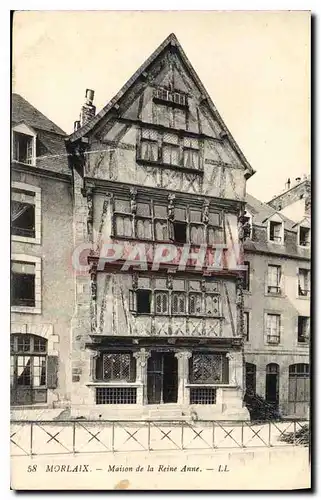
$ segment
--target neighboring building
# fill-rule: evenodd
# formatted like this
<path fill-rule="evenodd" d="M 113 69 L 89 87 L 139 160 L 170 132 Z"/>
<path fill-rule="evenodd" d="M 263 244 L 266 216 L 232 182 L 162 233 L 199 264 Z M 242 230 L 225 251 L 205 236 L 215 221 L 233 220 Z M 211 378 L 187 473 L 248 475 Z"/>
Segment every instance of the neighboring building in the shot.
<path fill-rule="evenodd" d="M 72 209 L 71 172 L 68 165 L 65 143 L 66 134 L 57 126 L 19 95 L 13 93 L 12 100 L 11 220 L 11 404 L 15 407 L 41 406 L 64 407 L 70 398 L 70 375 L 69 356 L 70 324 L 73 312 L 73 283 L 71 263 L 71 251 L 73 246 L 72 225 Z"/>
<path fill-rule="evenodd" d="M 243 403 L 244 388 L 243 357 L 243 309 L 242 280 L 231 255 L 237 245 L 242 245 L 246 180 L 254 173 L 224 123 L 174 35 L 170 35 L 106 106 L 96 116 L 92 90 L 86 90 L 86 102 L 68 143 L 74 183 L 74 242 L 80 253 L 89 243 L 93 247 L 89 257 L 90 270 L 79 270 L 76 286 L 76 307 L 72 331 L 72 370 L 71 407 L 73 416 L 136 418 L 152 417 L 187 418 L 196 414 L 199 418 L 222 419 L 246 419 L 250 417 Z M 213 261 L 216 245 L 225 245 L 223 265 L 210 273 L 207 265 L 196 268 L 191 258 L 181 269 L 179 263 L 184 256 L 184 245 L 190 243 L 194 252 L 206 246 L 206 261 Z M 153 266 L 153 257 L 160 247 L 170 243 L 174 245 L 176 257 L 170 263 Z M 101 250 L 104 256 L 109 242 L 118 244 L 119 254 L 106 260 L 102 266 L 98 258 Z M 120 269 L 130 253 L 135 260 L 138 241 L 141 246 L 139 259 Z"/>
<path fill-rule="evenodd" d="M 284 191 L 280 194 L 274 197 L 271 201 L 267 202 L 268 205 L 295 222 L 298 223 L 305 219 L 309 220 L 311 216 L 311 183 L 310 176 L 304 175 L 301 177 L 297 177 L 294 181 L 289 178 L 286 183 Z"/>
<path fill-rule="evenodd" d="M 247 194 L 247 213 L 251 226 L 251 234 L 244 244 L 245 255 L 244 259 L 248 268 L 244 294 L 244 310 L 246 330 L 245 352 L 246 368 L 246 383 L 247 391 L 256 393 L 279 408 L 284 416 L 307 416 L 309 409 L 309 379 L 310 375 L 309 356 L 310 324 L 310 231 L 309 219 L 302 220 L 300 225 L 290 220 L 279 212 Z M 277 204 L 279 208 L 285 204 L 281 194 Z"/>

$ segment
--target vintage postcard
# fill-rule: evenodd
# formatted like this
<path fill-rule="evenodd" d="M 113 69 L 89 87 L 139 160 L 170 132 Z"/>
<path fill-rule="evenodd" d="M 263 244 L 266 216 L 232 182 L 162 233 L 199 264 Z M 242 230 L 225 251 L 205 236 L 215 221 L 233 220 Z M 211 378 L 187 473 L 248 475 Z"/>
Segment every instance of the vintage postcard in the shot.
<path fill-rule="evenodd" d="M 310 489 L 310 252 L 311 236 L 310 121 L 310 12 L 306 11 L 16 11 L 13 15 L 12 51 L 11 264 L 11 379 L 11 489 L 16 490 L 274 490 Z"/>

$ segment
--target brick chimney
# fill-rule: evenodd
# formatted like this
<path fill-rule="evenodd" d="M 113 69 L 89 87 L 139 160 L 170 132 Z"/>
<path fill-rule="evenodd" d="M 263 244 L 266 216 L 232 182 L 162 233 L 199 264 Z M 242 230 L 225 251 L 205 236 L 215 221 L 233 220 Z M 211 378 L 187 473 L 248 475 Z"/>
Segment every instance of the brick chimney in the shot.
<path fill-rule="evenodd" d="M 80 126 L 82 127 L 94 117 L 96 112 L 96 108 L 93 104 L 94 96 L 94 90 L 88 89 L 86 89 L 85 100 L 85 102 L 81 109 L 80 116 Z"/>

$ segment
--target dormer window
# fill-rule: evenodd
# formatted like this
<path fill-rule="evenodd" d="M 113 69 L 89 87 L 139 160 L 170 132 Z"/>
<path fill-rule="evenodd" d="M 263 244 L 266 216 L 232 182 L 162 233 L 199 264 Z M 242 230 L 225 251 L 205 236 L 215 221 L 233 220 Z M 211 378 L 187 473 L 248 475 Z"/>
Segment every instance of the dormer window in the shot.
<path fill-rule="evenodd" d="M 277 243 L 281 244 L 283 240 L 283 226 L 282 222 L 270 221 L 269 226 L 269 240 L 275 243 Z"/>
<path fill-rule="evenodd" d="M 21 123 L 13 128 L 13 134 L 12 153 L 13 161 L 25 164 L 31 165 L 35 165 L 36 149 L 36 133 L 32 129 L 28 127 L 23 123 Z"/>
<path fill-rule="evenodd" d="M 165 102 L 171 105 L 186 106 L 187 104 L 187 100 L 186 95 L 180 92 L 176 91 L 169 90 L 164 88 L 158 88 L 154 90 L 154 99 L 160 101 Z"/>
<path fill-rule="evenodd" d="M 299 244 L 300 246 L 309 247 L 310 245 L 310 229 L 311 228 L 299 226 Z"/>

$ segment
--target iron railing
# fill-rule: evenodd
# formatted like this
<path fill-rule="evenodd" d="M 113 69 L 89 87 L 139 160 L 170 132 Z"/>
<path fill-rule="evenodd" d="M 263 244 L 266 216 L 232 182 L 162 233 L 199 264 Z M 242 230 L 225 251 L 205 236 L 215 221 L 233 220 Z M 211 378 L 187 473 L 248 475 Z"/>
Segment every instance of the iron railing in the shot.
<path fill-rule="evenodd" d="M 243 449 L 262 447 L 275 447 L 301 445 L 303 432 L 309 440 L 309 425 L 307 420 L 293 420 L 271 421 L 264 423 L 257 423 L 246 421 L 235 422 L 212 421 L 199 421 L 195 422 L 154 420 L 147 421 L 83 420 L 73 420 L 38 421 L 16 420 L 11 421 L 11 456 L 31 456 L 40 455 L 121 452 L 130 452 L 145 451 L 149 452 L 169 450 L 198 450 Z"/>

